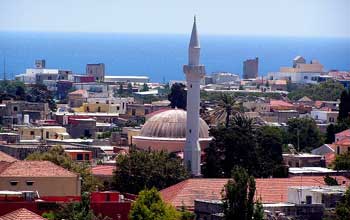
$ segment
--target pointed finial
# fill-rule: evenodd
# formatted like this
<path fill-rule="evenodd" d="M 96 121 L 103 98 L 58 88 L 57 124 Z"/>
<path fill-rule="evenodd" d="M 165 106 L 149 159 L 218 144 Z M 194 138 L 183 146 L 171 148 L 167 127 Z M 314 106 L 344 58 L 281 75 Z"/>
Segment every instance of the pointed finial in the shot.
<path fill-rule="evenodd" d="M 194 15 L 194 23 L 196 23 L 196 15 Z"/>

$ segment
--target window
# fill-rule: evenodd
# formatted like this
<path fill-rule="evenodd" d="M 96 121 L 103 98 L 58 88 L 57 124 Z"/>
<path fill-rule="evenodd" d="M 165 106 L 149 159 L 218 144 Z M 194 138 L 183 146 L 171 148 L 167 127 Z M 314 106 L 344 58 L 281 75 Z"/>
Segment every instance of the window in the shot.
<path fill-rule="evenodd" d="M 337 153 L 339 156 L 340 152 L 340 148 L 341 147 L 337 146 Z"/>
<path fill-rule="evenodd" d="M 36 134 L 35 133 L 34 131 L 30 131 L 30 135 L 32 136 Z"/>
<path fill-rule="evenodd" d="M 11 186 L 16 186 L 18 183 L 18 181 L 10 181 Z"/>
<path fill-rule="evenodd" d="M 85 158 L 84 159 L 88 161 L 89 159 L 90 161 L 90 155 L 89 154 L 85 154 Z"/>
<path fill-rule="evenodd" d="M 189 133 L 191 133 L 191 129 L 189 129 Z"/>
<path fill-rule="evenodd" d="M 330 117 L 329 120 L 329 122 L 334 122 L 334 118 L 332 117 Z"/>
<path fill-rule="evenodd" d="M 309 76 L 304 76 L 304 80 L 305 78 L 307 81 L 308 77 Z"/>
<path fill-rule="evenodd" d="M 79 161 L 83 160 L 83 154 L 79 153 L 78 155 L 77 153 L 77 160 Z"/>
<path fill-rule="evenodd" d="M 190 88 L 192 88 L 192 84 L 190 84 Z"/>
<path fill-rule="evenodd" d="M 99 106 L 97 110 L 99 112 L 101 112 L 101 107 Z"/>
<path fill-rule="evenodd" d="M 18 111 L 18 107 L 16 106 L 14 106 L 13 109 L 13 111 L 16 111 L 14 112 Z"/>
<path fill-rule="evenodd" d="M 149 114 L 149 109 L 145 109 L 145 115 Z"/>
<path fill-rule="evenodd" d="M 120 107 L 118 105 L 116 109 L 117 109 L 118 112 L 120 109 Z"/>
<path fill-rule="evenodd" d="M 136 114 L 136 109 L 132 109 L 132 115 L 135 116 Z"/>
<path fill-rule="evenodd" d="M 312 196 L 306 196 L 306 204 L 312 204 Z"/>
<path fill-rule="evenodd" d="M 49 139 L 49 132 L 47 130 L 46 135 L 46 139 Z"/>
<path fill-rule="evenodd" d="M 350 147 L 349 146 L 347 150 L 348 150 L 349 153 L 350 151 Z"/>
<path fill-rule="evenodd" d="M 34 183 L 34 181 L 26 181 L 27 186 L 32 186 Z"/>

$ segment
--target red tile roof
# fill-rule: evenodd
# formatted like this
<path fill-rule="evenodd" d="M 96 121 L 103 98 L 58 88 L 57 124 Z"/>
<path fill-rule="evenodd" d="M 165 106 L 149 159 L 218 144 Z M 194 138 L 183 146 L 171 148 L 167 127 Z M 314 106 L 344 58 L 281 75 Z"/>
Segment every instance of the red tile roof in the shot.
<path fill-rule="evenodd" d="M 22 208 L 17 210 L 16 210 L 0 217 L 0 220 L 46 220 L 46 219 L 24 208 Z"/>
<path fill-rule="evenodd" d="M 350 129 L 346 129 L 348 130 L 345 130 L 336 134 L 336 136 L 338 136 L 345 137 L 343 136 L 347 137 L 350 137 Z"/>
<path fill-rule="evenodd" d="M 277 107 L 281 106 L 286 107 L 294 107 L 294 105 L 284 101 L 280 100 L 270 100 L 270 106 L 273 107 Z"/>
<path fill-rule="evenodd" d="M 94 167 L 90 170 L 92 170 L 92 174 L 94 175 L 101 176 L 112 176 L 114 171 L 116 167 L 115 166 L 105 165 L 99 165 Z"/>
<path fill-rule="evenodd" d="M 82 89 L 81 89 L 68 93 L 71 95 L 87 95 L 87 91 Z"/>
<path fill-rule="evenodd" d="M 17 159 L 1 151 L 0 152 L 0 161 L 7 162 L 11 162 L 9 163 L 16 161 L 17 161 Z"/>
<path fill-rule="evenodd" d="M 170 203 L 176 207 L 184 206 L 191 209 L 194 207 L 194 199 L 213 200 L 221 200 L 221 193 L 224 186 L 227 182 L 229 180 L 224 178 L 218 179 L 200 178 L 186 180 L 165 189 L 161 190 L 162 197 L 166 202 Z M 287 193 L 288 187 L 297 186 L 318 186 L 325 185 L 323 176 L 305 176 L 301 177 L 282 178 L 278 178 L 256 179 L 256 198 L 261 198 L 263 203 L 273 203 L 286 202 L 288 198 Z M 348 186 L 350 180 L 344 177 L 335 177 L 341 184 L 345 180 Z"/>
<path fill-rule="evenodd" d="M 350 144 L 350 136 L 349 138 L 345 138 L 338 141 L 333 144 L 335 145 L 344 145 L 349 146 Z"/>
<path fill-rule="evenodd" d="M 11 163 L 8 166 L 0 172 L 0 177 L 75 177 L 78 175 L 65 169 L 49 161 L 16 161 Z"/>

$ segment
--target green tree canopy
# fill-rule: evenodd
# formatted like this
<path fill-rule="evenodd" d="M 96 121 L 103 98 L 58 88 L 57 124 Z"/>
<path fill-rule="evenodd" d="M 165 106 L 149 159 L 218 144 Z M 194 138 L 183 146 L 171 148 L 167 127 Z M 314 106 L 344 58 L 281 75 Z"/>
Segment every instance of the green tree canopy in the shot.
<path fill-rule="evenodd" d="M 140 192 L 137 199 L 133 204 L 129 216 L 129 220 L 176 220 L 180 219 L 180 215 L 175 209 L 175 208 L 163 202 L 159 193 L 156 188 L 153 188 L 149 190 L 146 189 L 141 191 Z"/>
<path fill-rule="evenodd" d="M 117 157 L 116 170 L 114 177 L 116 189 L 120 191 L 137 194 L 139 192 L 144 189 L 154 187 L 159 190 L 177 183 L 188 178 L 188 174 L 180 159 L 163 151 L 143 151 L 131 150 L 128 155 L 120 155 Z"/>
<path fill-rule="evenodd" d="M 148 83 L 144 83 L 141 89 L 142 93 L 144 91 L 149 91 L 149 88 L 147 84 Z"/>
<path fill-rule="evenodd" d="M 339 111 L 338 120 L 340 120 L 340 121 L 349 119 L 350 115 L 350 90 L 344 90 L 341 94 L 340 98 Z"/>
<path fill-rule="evenodd" d="M 305 96 L 309 97 L 313 100 L 331 101 L 335 101 L 340 98 L 340 96 L 344 89 L 344 86 L 338 82 L 330 80 L 319 84 L 309 85 L 307 85 L 300 87 L 293 91 L 288 94 L 288 97 L 293 100 L 297 100 Z"/>
<path fill-rule="evenodd" d="M 350 170 L 350 152 L 347 152 L 336 156 L 336 158 L 334 162 L 334 169 L 339 170 Z"/>
<path fill-rule="evenodd" d="M 292 118 L 294 119 L 289 119 L 287 123 L 287 130 L 289 142 L 295 146 L 297 150 L 302 151 L 311 151 L 311 150 L 320 146 L 324 143 L 323 138 L 323 136 L 317 126 L 315 121 L 313 119 L 309 118 Z M 298 149 L 298 145 L 299 147 L 301 149 Z"/>
<path fill-rule="evenodd" d="M 222 193 L 222 197 L 224 213 L 224 219 L 227 220 L 237 219 L 242 220 L 253 220 L 253 216 L 255 220 L 263 220 L 263 211 L 259 202 L 255 208 L 254 197 L 256 189 L 256 185 L 254 177 L 248 175 L 247 171 L 241 167 L 235 167 L 232 171 L 232 177 L 225 186 Z"/>
<path fill-rule="evenodd" d="M 173 108 L 178 107 L 176 108 L 186 109 L 187 99 L 187 93 L 185 89 L 186 88 L 185 85 L 184 85 L 180 83 L 174 83 L 171 88 L 171 91 L 169 95 L 168 94 L 168 99 L 170 102 L 170 106 Z"/>
<path fill-rule="evenodd" d="M 41 152 L 36 152 L 29 155 L 26 159 L 27 160 L 42 160 L 49 161 L 70 171 L 80 174 L 80 175 L 82 179 L 82 192 L 90 192 L 102 187 L 102 183 L 99 181 L 92 175 L 91 170 L 88 164 L 84 163 L 78 163 L 74 161 L 65 153 L 63 148 L 60 146 L 52 146 L 47 152 L 39 153 Z"/>
<path fill-rule="evenodd" d="M 336 220 L 348 220 L 350 215 L 350 187 L 349 187 L 346 192 L 345 194 L 339 203 L 337 204 L 336 209 Z"/>
<path fill-rule="evenodd" d="M 232 118 L 228 127 L 220 126 L 211 129 L 210 132 L 213 139 L 206 150 L 206 158 L 204 162 L 203 173 L 205 177 L 230 177 L 233 167 L 240 166 L 248 170 L 249 173 L 257 177 L 267 177 L 272 175 L 276 169 L 281 166 L 282 160 L 282 136 L 282 131 L 277 128 L 262 127 L 258 129 L 253 120 L 241 114 L 236 114 Z"/>

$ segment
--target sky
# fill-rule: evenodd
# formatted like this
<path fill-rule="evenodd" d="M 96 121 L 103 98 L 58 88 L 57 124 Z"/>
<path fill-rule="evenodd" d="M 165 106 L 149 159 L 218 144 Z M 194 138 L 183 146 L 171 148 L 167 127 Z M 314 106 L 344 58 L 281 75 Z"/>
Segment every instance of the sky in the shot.
<path fill-rule="evenodd" d="M 192 25 L 193 14 L 197 15 L 198 25 L 201 33 L 205 34 L 226 35 L 257 35 L 280 36 L 321 37 L 350 37 L 350 0 L 0 0 L 0 31 L 32 31 L 55 32 L 106 32 L 129 33 L 150 33 L 187 34 Z"/>

